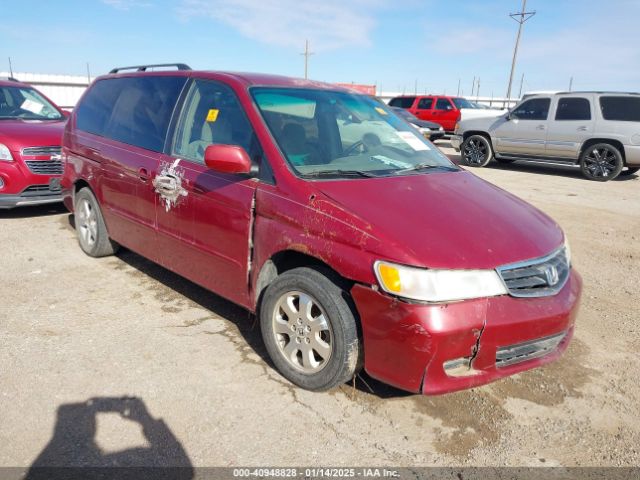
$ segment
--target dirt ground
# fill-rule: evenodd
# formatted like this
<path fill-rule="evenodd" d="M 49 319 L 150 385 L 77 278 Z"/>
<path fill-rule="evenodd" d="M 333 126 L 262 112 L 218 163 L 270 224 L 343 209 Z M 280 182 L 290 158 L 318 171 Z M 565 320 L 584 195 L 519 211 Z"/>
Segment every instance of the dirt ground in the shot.
<path fill-rule="evenodd" d="M 29 208 L 0 212 L 0 244 L 4 249 L 0 274 L 0 466 L 28 466 L 54 459 L 81 464 L 144 463 L 203 466 L 369 466 L 502 466 L 640 466 L 640 297 L 640 177 L 636 175 L 604 184 L 586 181 L 574 169 L 514 164 L 473 170 L 477 175 L 529 201 L 553 217 L 569 233 L 575 265 L 584 278 L 584 294 L 575 339 L 563 359 L 553 364 L 481 388 L 439 397 L 411 396 L 362 376 L 354 387 L 348 384 L 327 393 L 313 393 L 297 389 L 278 375 L 267 359 L 254 319 L 241 309 L 130 252 L 98 260 L 85 256 L 77 245 L 69 214 L 61 207 Z M 457 158 L 446 142 L 439 142 L 447 154 Z"/>

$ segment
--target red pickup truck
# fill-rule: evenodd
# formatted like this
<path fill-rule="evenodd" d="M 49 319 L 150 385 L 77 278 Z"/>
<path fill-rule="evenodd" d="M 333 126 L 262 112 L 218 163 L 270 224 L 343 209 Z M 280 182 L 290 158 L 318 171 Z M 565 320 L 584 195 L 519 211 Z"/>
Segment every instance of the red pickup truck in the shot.
<path fill-rule="evenodd" d="M 406 109 L 420 119 L 437 123 L 441 125 L 445 131 L 450 132 L 454 130 L 456 124 L 461 118 L 461 109 L 466 108 L 472 109 L 476 108 L 469 101 L 464 98 L 441 95 L 415 95 L 413 96 L 401 96 L 393 98 L 389 101 L 389 105 L 393 107 L 398 107 Z"/>

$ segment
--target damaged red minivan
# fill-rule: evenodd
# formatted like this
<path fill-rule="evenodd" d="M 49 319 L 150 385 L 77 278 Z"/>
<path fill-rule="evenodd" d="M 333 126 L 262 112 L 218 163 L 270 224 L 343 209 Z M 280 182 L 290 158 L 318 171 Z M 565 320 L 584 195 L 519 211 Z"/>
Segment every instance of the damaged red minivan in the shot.
<path fill-rule="evenodd" d="M 178 63 L 177 70 L 147 71 L 148 66 L 114 70 L 93 82 L 70 117 L 63 139 L 65 205 L 74 213 L 80 248 L 95 257 L 113 254 L 121 244 L 258 315 L 264 342 L 275 367 L 291 382 L 310 390 L 326 390 L 351 379 L 360 367 L 381 381 L 412 392 L 439 394 L 476 386 L 558 359 L 572 337 L 581 289 L 581 277 L 571 267 L 570 247 L 560 227 L 543 213 L 518 198 L 457 167 L 384 104 L 371 97 L 333 85 L 269 75 L 193 71 Z"/>

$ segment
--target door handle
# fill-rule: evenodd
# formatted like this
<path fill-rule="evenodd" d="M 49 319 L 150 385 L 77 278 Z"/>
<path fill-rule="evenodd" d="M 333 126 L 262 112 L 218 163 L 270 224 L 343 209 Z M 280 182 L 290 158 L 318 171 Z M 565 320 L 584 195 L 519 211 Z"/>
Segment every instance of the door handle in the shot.
<path fill-rule="evenodd" d="M 177 193 L 178 187 L 175 177 L 169 176 L 159 175 L 153 180 L 153 184 L 155 188 L 155 191 L 161 195 L 167 196 L 171 196 Z"/>
<path fill-rule="evenodd" d="M 543 125 L 539 125 L 535 128 L 538 130 L 545 130 L 545 126 Z"/>
<path fill-rule="evenodd" d="M 577 130 L 582 132 L 587 131 L 587 127 L 585 126 L 581 126 L 577 128 Z"/>
<path fill-rule="evenodd" d="M 141 167 L 141 168 L 138 169 L 138 176 L 139 180 L 146 183 L 148 180 L 148 172 L 146 168 Z"/>

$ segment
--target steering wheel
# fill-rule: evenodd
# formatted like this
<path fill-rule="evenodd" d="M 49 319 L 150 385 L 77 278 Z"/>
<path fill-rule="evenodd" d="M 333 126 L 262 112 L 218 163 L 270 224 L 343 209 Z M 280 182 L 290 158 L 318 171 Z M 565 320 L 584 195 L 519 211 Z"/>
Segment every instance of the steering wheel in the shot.
<path fill-rule="evenodd" d="M 361 140 L 356 142 L 349 147 L 343 152 L 345 156 L 350 156 L 356 153 L 364 153 L 368 152 L 369 149 L 365 142 Z M 357 152 L 359 148 L 360 150 L 361 151 Z"/>

